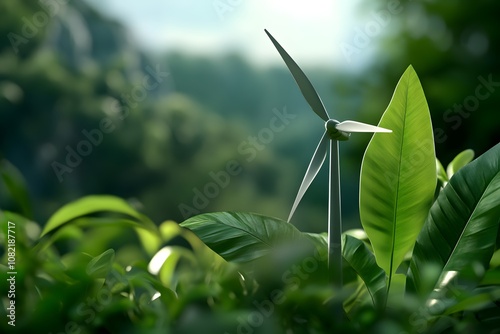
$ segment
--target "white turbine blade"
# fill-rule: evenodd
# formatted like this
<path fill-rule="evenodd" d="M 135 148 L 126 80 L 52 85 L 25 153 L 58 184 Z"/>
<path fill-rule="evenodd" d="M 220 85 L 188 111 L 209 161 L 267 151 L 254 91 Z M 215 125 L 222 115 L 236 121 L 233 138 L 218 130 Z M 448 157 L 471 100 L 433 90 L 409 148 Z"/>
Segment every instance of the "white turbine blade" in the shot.
<path fill-rule="evenodd" d="M 326 157 L 328 146 L 328 142 L 329 138 L 326 131 L 320 140 L 320 141 L 314 153 L 307 170 L 298 192 L 290 213 L 287 221 L 290 222 L 291 219 L 297 207 L 308 188 L 318 173 L 324 162 Z"/>
<path fill-rule="evenodd" d="M 362 133 L 372 133 L 379 132 L 390 133 L 393 131 L 388 129 L 387 129 L 367 124 L 354 121 L 345 121 L 336 125 L 335 128 L 340 131 L 351 133 L 357 133 L 355 132 Z"/>
<path fill-rule="evenodd" d="M 315 113 L 326 122 L 330 118 L 325 108 L 321 99 L 310 81 L 302 70 L 298 65 L 269 32 L 266 29 L 265 32 L 268 36 L 278 51 L 287 66 L 298 86 L 304 97 Z"/>

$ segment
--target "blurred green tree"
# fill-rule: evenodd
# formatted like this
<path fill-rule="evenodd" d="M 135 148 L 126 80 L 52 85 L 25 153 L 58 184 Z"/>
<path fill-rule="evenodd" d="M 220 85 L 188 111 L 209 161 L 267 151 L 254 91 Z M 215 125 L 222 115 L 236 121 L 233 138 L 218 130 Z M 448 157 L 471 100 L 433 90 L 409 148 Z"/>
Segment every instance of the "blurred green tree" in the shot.
<path fill-rule="evenodd" d="M 228 56 L 226 60 L 195 59 L 177 56 L 154 58 L 146 55 L 133 46 L 124 27 L 104 17 L 83 2 L 73 2 L 49 8 L 37 1 L 24 3 L 6 2 L 2 4 L 6 20 L 2 21 L 0 33 L 18 32 L 23 35 L 23 25 L 35 25 L 37 32 L 24 43 L 14 46 L 4 41 L 0 48 L 0 154 L 19 168 L 27 179 L 34 204 L 35 219 L 43 221 L 62 204 L 86 194 L 105 193 L 131 198 L 158 222 L 165 219 L 183 220 L 185 216 L 179 208 L 181 204 L 192 205 L 197 189 L 201 190 L 214 179 L 210 173 L 222 172 L 230 159 L 241 162 L 242 170 L 226 188 L 218 190 L 219 194 L 190 212 L 221 210 L 252 210 L 274 215 L 285 215 L 292 192 L 288 179 L 294 170 L 289 160 L 281 161 L 276 158 L 272 144 L 249 164 L 237 148 L 252 133 L 268 125 L 276 101 L 268 96 L 266 103 L 254 96 L 264 90 L 259 83 L 266 83 L 262 73 L 254 74 L 249 66 L 238 56 Z M 0 190 L 0 200 L 4 209 L 7 204 L 6 193 Z M 174 93 L 174 84 L 178 79 L 180 88 L 175 90 L 184 94 Z M 234 80 L 243 81 L 243 87 L 234 86 Z M 238 116 L 237 104 L 247 116 Z M 221 80 L 222 86 L 214 85 L 214 80 Z M 290 103 L 283 98 L 279 102 Z"/>
<path fill-rule="evenodd" d="M 365 90 L 363 111 L 367 113 L 386 104 L 380 97 L 390 96 L 390 90 L 402 70 L 410 63 L 414 66 L 423 85 L 432 115 L 437 155 L 446 163 L 465 148 L 473 148 L 478 156 L 500 141 L 500 136 L 497 110 L 500 103 L 500 66 L 497 60 L 500 53 L 500 31 L 497 25 L 500 3 L 489 0 L 482 0 L 473 2 L 419 1 L 401 1 L 401 13 L 392 16 L 380 35 L 382 41 L 370 66 L 370 78 L 365 80 L 370 89 Z M 379 1 L 363 8 L 366 14 L 383 10 L 388 4 L 384 1 Z"/>

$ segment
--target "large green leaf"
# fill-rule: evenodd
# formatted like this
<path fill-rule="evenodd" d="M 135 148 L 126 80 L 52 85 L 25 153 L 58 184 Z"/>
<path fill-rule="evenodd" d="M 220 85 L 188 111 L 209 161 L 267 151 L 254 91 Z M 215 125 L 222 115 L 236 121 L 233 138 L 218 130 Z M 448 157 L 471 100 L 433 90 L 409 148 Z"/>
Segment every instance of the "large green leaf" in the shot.
<path fill-rule="evenodd" d="M 392 134 L 375 134 L 368 145 L 362 162 L 360 186 L 360 216 L 362 224 L 372 244 L 378 265 L 383 268 L 389 277 L 389 287 L 392 276 L 402 261 L 406 253 L 412 249 L 432 203 L 436 183 L 436 161 L 430 115 L 422 87 L 414 70 L 410 65 L 401 78 L 388 107 L 381 119 L 379 126 L 393 130 Z"/>
<path fill-rule="evenodd" d="M 81 221 L 77 219 L 84 216 L 101 212 L 107 212 L 124 215 L 134 218 L 141 224 L 143 228 L 136 228 L 136 231 L 146 250 L 151 254 L 157 250 L 160 242 L 160 235 L 157 228 L 151 220 L 144 215 L 138 212 L 133 208 L 124 200 L 115 196 L 101 195 L 94 195 L 81 198 L 64 206 L 54 213 L 49 219 L 42 232 L 41 237 L 58 229 L 68 223 L 76 223 L 85 225 L 85 221 Z M 115 224 L 125 226 L 124 222 L 130 222 L 125 219 L 115 219 Z M 105 224 L 110 222 L 110 219 L 91 219 L 94 223 L 100 220 Z"/>
<path fill-rule="evenodd" d="M 349 235 L 343 234 L 343 254 L 344 258 L 355 271 L 365 284 L 374 304 L 376 308 L 380 309 L 385 307 L 386 295 L 386 290 L 385 273 L 376 263 L 374 255 L 368 248 L 363 241 L 357 239 Z"/>
<path fill-rule="evenodd" d="M 442 287 L 447 277 L 462 275 L 474 266 L 481 265 L 487 267 L 494 251 L 500 220 L 500 144 L 497 145 L 475 160 L 459 170 L 450 180 L 447 186 L 443 189 L 430 210 L 428 217 L 415 245 L 408 275 L 408 288 L 425 296 L 429 294 L 435 286 Z M 423 284 L 430 277 L 424 277 L 425 268 L 431 266 L 438 268 L 438 272 L 434 275 L 432 284 Z"/>
<path fill-rule="evenodd" d="M 101 212 L 113 212 L 122 214 L 133 217 L 144 223 L 146 226 L 154 228 L 154 224 L 146 217 L 135 210 L 124 200 L 118 197 L 103 195 L 95 195 L 81 198 L 62 207 L 51 216 L 44 228 L 41 237 L 48 233 L 77 218 L 94 213 Z"/>
<path fill-rule="evenodd" d="M 217 212 L 198 215 L 187 220 L 180 224 L 182 226 L 192 231 L 210 248 L 226 260 L 241 263 L 252 261 L 262 257 L 269 253 L 274 247 L 284 241 L 290 241 L 299 238 L 306 240 L 305 236 L 291 224 L 278 219 L 250 213 Z"/>

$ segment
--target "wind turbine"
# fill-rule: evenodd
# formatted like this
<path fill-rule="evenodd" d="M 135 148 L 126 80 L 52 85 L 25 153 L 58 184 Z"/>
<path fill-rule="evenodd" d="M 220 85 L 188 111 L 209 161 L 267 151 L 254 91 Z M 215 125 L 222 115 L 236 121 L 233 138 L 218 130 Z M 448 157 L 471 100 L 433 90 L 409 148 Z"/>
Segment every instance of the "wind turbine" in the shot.
<path fill-rule="evenodd" d="M 313 110 L 325 123 L 325 131 L 313 155 L 302 182 L 288 218 L 289 223 L 303 196 L 324 163 L 328 149 L 328 141 L 330 141 L 329 199 L 328 214 L 328 266 L 329 276 L 334 286 L 339 289 L 342 287 L 342 260 L 341 237 L 342 230 L 339 155 L 339 141 L 345 141 L 349 139 L 351 133 L 369 133 L 382 132 L 389 133 L 393 130 L 353 121 L 345 121 L 341 122 L 330 118 L 318 94 L 308 78 L 296 63 L 267 30 L 265 31 L 283 59 L 306 100 Z"/>

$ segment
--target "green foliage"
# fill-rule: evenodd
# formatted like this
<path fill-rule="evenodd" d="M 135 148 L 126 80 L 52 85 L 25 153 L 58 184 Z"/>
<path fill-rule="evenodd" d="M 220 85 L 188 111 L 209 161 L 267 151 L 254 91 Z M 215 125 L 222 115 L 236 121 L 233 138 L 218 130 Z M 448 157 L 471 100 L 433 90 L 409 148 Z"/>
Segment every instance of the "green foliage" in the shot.
<path fill-rule="evenodd" d="M 204 243 L 226 260 L 238 263 L 242 263 L 254 260 L 267 255 L 284 240 L 289 241 L 299 239 L 301 233 L 292 224 L 287 224 L 280 220 L 253 214 L 224 212 L 220 213 L 212 213 L 199 215 L 191 218 L 183 222 L 181 226 L 189 229 L 203 240 Z"/>
<path fill-rule="evenodd" d="M 105 278 L 110 271 L 111 271 L 115 253 L 113 249 L 109 249 L 103 253 L 93 258 L 88 264 L 86 269 L 86 273 L 91 277 L 96 278 Z"/>
<path fill-rule="evenodd" d="M 432 128 L 429 111 L 422 88 L 414 69 L 410 66 L 400 79 L 390 103 L 381 120 L 379 126 L 394 130 L 390 136 L 375 134 L 367 147 L 361 168 L 360 189 L 360 216 L 362 224 L 371 242 L 379 266 L 384 269 L 388 276 L 388 287 L 390 287 L 392 276 L 402 262 L 407 252 L 411 250 L 424 222 L 431 204 L 436 184 L 436 172 Z"/>
<path fill-rule="evenodd" d="M 32 211 L 30 198 L 28 192 L 26 183 L 22 175 L 16 167 L 6 160 L 2 160 L 0 163 L 0 172 L 1 180 L 3 180 L 3 183 L 10 194 L 12 199 L 16 202 L 20 209 L 20 212 L 24 214 L 27 217 L 32 217 Z"/>
<path fill-rule="evenodd" d="M 361 89 L 357 88 L 365 94 L 361 108 L 367 117 L 375 112 L 384 104 L 383 97 L 390 92 L 393 83 L 400 75 L 400 69 L 411 63 L 419 74 L 420 80 L 425 83 L 426 97 L 432 113 L 437 154 L 443 163 L 448 163 L 464 148 L 472 148 L 479 156 L 500 141 L 500 134 L 498 130 L 497 111 L 500 100 L 498 86 L 500 65 L 496 60 L 500 51 L 500 33 L 493 21 L 500 9 L 500 3 L 488 0 L 481 0 L 474 3 L 464 3 L 458 8 L 453 2 L 435 1 L 415 1 L 405 0 L 400 2 L 401 12 L 391 17 L 389 25 L 384 28 L 384 32 L 375 38 L 379 43 L 374 54 L 367 52 L 363 54 L 373 65 L 365 86 Z M 387 8 L 388 1 L 378 1 L 364 2 L 365 19 L 370 20 L 373 13 Z M 470 100 L 479 101 L 472 108 L 467 104 Z"/>
<path fill-rule="evenodd" d="M 469 149 L 465 150 L 456 156 L 450 163 L 447 167 L 446 173 L 449 180 L 458 170 L 466 165 L 474 159 L 474 151 Z"/>
<path fill-rule="evenodd" d="M 121 199 L 110 196 L 88 196 L 64 206 L 55 213 L 54 213 L 45 226 L 41 236 L 42 236 L 79 217 L 93 213 L 103 211 L 109 211 L 127 215 L 142 221 L 146 224 L 154 226 L 150 220 L 137 212 L 128 203 Z"/>
<path fill-rule="evenodd" d="M 365 230 L 343 234 L 344 288 L 338 291 L 328 284 L 325 234 L 305 233 L 279 219 L 249 213 L 223 212 L 198 215 L 180 224 L 170 220 L 157 225 L 158 217 L 179 218 L 177 204 L 193 200 L 192 188 L 207 183 L 207 172 L 221 170 L 229 159 L 242 158 L 234 152 L 246 127 L 211 113 L 205 106 L 217 106 L 225 117 L 239 104 L 249 119 L 268 122 L 268 114 L 254 115 L 254 110 L 272 110 L 276 101 L 237 96 L 233 78 L 252 78 L 239 84 L 256 95 L 279 91 L 287 105 L 301 106 L 301 98 L 291 97 L 282 81 L 270 79 L 285 73 L 255 74 L 239 57 L 229 56 L 223 60 L 234 72 L 204 59 L 187 59 L 170 54 L 177 87 L 198 100 L 179 94 L 165 94 L 168 88 L 152 93 L 142 106 L 134 108 L 118 98 L 135 87 L 132 78 L 144 76 L 142 53 L 133 54 L 133 61 L 110 62 L 121 58 L 128 46 L 120 28 L 91 30 L 104 21 L 83 4 L 67 3 L 81 11 L 93 40 L 105 44 L 121 40 L 119 48 L 86 56 L 75 46 L 59 46 L 48 24 L 14 57 L 8 38 L 0 43 L 0 150 L 17 165 L 30 182 L 26 182 L 13 164 L 3 159 L 0 165 L 2 208 L 0 212 L 0 274 L 11 277 L 12 233 L 9 228 L 15 225 L 16 328 L 7 324 L 7 308 L 1 310 L 0 332 L 46 333 L 251 333 L 484 332 L 498 331 L 500 290 L 499 178 L 500 143 L 472 162 L 474 154 L 470 149 L 461 153 L 445 168 L 435 157 L 429 112 L 420 82 L 411 66 L 404 74 L 379 125 L 393 130 L 393 136 L 374 135 L 366 151 L 361 175 L 360 214 Z M 465 53 L 451 48 L 452 59 L 428 52 L 428 38 L 420 38 L 409 48 L 423 72 L 432 107 L 442 111 L 476 91 L 478 70 L 458 77 L 455 68 L 468 64 L 481 64 L 485 79 L 494 66 L 493 50 L 500 44 L 491 42 L 486 62 L 460 60 Z M 249 166 L 245 180 L 235 180 L 226 193 L 245 188 L 236 195 L 222 195 L 204 209 L 208 210 L 226 203 L 233 211 L 251 200 L 264 210 L 276 210 L 286 202 L 280 197 L 294 189 L 287 174 L 293 164 L 266 153 L 264 159 Z M 82 185 L 74 192 L 58 184 L 49 163 L 64 159 L 64 147 L 82 140 L 75 133 L 96 128 L 104 116 L 114 120 L 117 129 L 71 176 L 72 184 Z M 38 1 L 1 2 L 2 19 L 0 27 L 3 36 L 22 30 L 23 17 L 31 18 L 40 8 Z M 477 137 L 483 128 L 490 134 L 497 129 L 489 117 L 470 116 L 471 130 L 464 126 L 450 137 L 456 139 Z M 124 197 L 137 196 L 153 214 L 145 215 L 136 201 L 102 195 L 78 197 L 101 189 L 114 190 Z M 278 152 L 284 157 L 304 144 L 303 135 L 294 133 Z M 213 94 L 200 75 L 223 85 L 226 94 Z M 494 113 L 497 99 L 493 93 L 487 101 L 481 100 L 482 110 Z M 0 281 L 0 301 L 8 306 L 9 282 Z M 426 14 L 449 5 L 420 3 Z M 454 20 L 471 13 L 454 9 L 447 13 Z M 454 131 L 464 120 L 448 112 Z M 59 208 L 59 198 L 77 199 Z M 314 217 L 306 217 L 300 226 L 315 224 Z M 126 120 L 119 120 L 120 112 L 130 107 Z M 365 98 L 368 112 L 376 98 Z M 35 223 L 33 218 L 51 216 L 43 223 Z M 477 6 L 480 15 L 496 15 Z M 460 82 L 472 82 L 471 87 L 455 87 Z M 399 68 L 389 61 L 387 73 Z M 466 39 L 474 35 L 474 30 L 462 32 Z M 497 31 L 478 22 L 482 30 Z M 494 137 L 480 136 L 482 144 Z M 322 102 L 312 101 L 318 111 Z M 37 48 L 43 40 L 45 52 Z M 29 197 L 38 195 L 32 206 Z"/>
<path fill-rule="evenodd" d="M 53 215 L 42 236 L 38 225 L 12 212 L 0 211 L 0 221 L 2 228 L 2 263 L 0 270 L 5 278 L 9 270 L 7 266 L 8 251 L 4 246 L 15 245 L 16 313 L 16 326 L 12 327 L 4 321 L 0 324 L 1 332 L 63 332 L 69 329 L 87 333 L 102 331 L 115 332 L 129 331 L 140 333 L 157 326 L 178 332 L 188 331 L 189 324 L 181 316 L 186 312 L 197 309 L 197 305 L 213 298 L 225 300 L 230 305 L 235 302 L 225 294 L 240 285 L 239 277 L 229 264 L 225 263 L 190 233 L 173 222 L 165 222 L 158 228 L 123 200 L 109 196 L 90 196 L 68 204 Z M 167 245 L 161 249 L 170 249 L 167 257 L 158 262 L 158 255 L 148 255 L 149 250 L 154 249 L 154 253 L 161 252 L 159 243 L 146 243 L 131 238 L 127 231 L 140 229 L 147 231 Z M 7 228 L 15 224 L 15 243 L 7 243 Z M 3 300 L 7 298 L 8 285 L 3 281 L 0 286 Z M 205 279 L 209 272 L 211 276 L 211 283 Z M 229 321 L 229 326 L 238 326 L 234 321 Z M 213 324 L 217 324 L 221 317 L 217 317 Z M 5 308 L 1 315 L 6 318 Z M 96 236 L 106 237 L 100 240 Z"/>
<path fill-rule="evenodd" d="M 498 196 L 500 189 L 500 144 L 497 145 L 471 163 L 459 170 L 441 192 L 432 207 L 415 245 L 409 271 L 409 285 L 419 293 L 426 295 L 436 288 L 443 289 L 451 282 L 450 277 L 457 279 L 465 279 L 470 284 L 476 285 L 480 282 L 491 259 L 496 246 L 496 242 L 500 221 L 500 206 L 498 202 Z M 423 278 L 425 267 L 433 267 L 436 275 Z"/>
<path fill-rule="evenodd" d="M 154 223 L 149 218 L 133 209 L 127 202 L 122 199 L 111 196 L 88 196 L 64 206 L 51 216 L 44 228 L 41 235 L 42 237 L 49 233 L 57 230 L 62 226 L 70 222 L 75 222 L 73 226 L 82 226 L 103 225 L 108 224 L 122 226 L 130 226 L 134 227 L 145 248 L 150 254 L 155 252 L 160 243 L 160 239 Z M 102 212 L 104 211 L 131 217 L 136 220 L 101 217 L 88 217 L 81 219 L 79 218 L 94 213 Z"/>
<path fill-rule="evenodd" d="M 442 188 L 446 186 L 450 179 L 458 170 L 466 165 L 473 160 L 475 154 L 473 150 L 467 149 L 458 154 L 454 159 L 450 162 L 445 170 L 441 162 L 436 158 L 436 164 L 438 184 L 437 190 L 441 190 Z"/>
<path fill-rule="evenodd" d="M 381 178 L 382 167 L 391 172 L 391 156 L 405 173 L 395 174 L 393 181 L 400 187 L 396 195 L 385 182 L 361 182 L 362 210 L 374 210 L 363 192 L 389 198 L 392 193 L 399 206 L 412 206 L 412 224 L 400 222 L 408 212 L 399 212 L 393 221 L 381 214 L 372 215 L 372 226 L 393 230 L 386 242 L 398 245 L 398 238 L 405 237 L 405 247 L 398 246 L 389 252 L 381 251 L 377 234 L 364 230 L 349 231 L 343 235 L 343 288 L 337 291 L 329 284 L 326 234 L 306 233 L 279 219 L 249 213 L 221 212 L 198 215 L 180 223 L 166 221 L 157 226 L 129 202 L 114 196 L 88 196 L 67 204 L 58 210 L 48 219 L 43 230 L 34 222 L 12 211 L 0 211 L 3 252 L 0 270 L 4 276 L 9 272 L 9 226 L 15 223 L 16 328 L 1 322 L 0 327 L 3 332 L 61 332 L 78 329 L 81 333 L 104 332 L 145 332 L 158 330 L 176 333 L 207 332 L 302 333 L 324 333 L 326 329 L 356 333 L 393 330 L 413 333 L 447 331 L 465 333 L 471 329 L 492 331 L 498 321 L 498 301 L 500 297 L 499 240 L 500 143 L 472 162 L 472 152 L 466 150 L 449 165 L 450 179 L 432 152 L 419 155 L 419 166 L 405 165 L 413 152 L 427 138 L 414 127 L 429 135 L 430 119 L 418 80 L 411 67 L 403 76 L 389 107 L 380 122 L 394 131 L 396 138 L 374 136 L 367 149 L 361 177 Z M 12 166 L 4 163 L 7 184 L 16 186 L 11 195 L 21 211 L 26 200 L 26 184 Z M 431 208 L 426 207 L 432 199 L 437 176 L 444 181 Z M 5 280 L 0 285 L 2 297 L 6 303 L 9 286 Z M 405 109 L 394 107 L 406 95 Z M 401 89 L 415 86 L 404 84 L 409 79 L 419 89 Z M 398 270 L 382 266 L 392 261 Z M 374 161 L 378 154 L 382 161 Z"/>
<path fill-rule="evenodd" d="M 372 251 L 361 241 L 354 237 L 344 234 L 343 247 L 343 255 L 348 264 L 352 267 L 363 282 L 371 296 L 374 305 L 376 309 L 380 309 L 385 308 L 387 288 L 385 273 L 376 263 L 375 257 Z"/>
<path fill-rule="evenodd" d="M 389 106 L 383 116 L 379 126 L 392 129 L 395 136 L 373 136 L 364 156 L 360 189 L 360 215 L 368 238 L 358 232 L 343 236 L 344 277 L 348 276 L 343 292 L 348 293 L 344 298 L 343 307 L 351 320 L 359 324 L 367 309 L 372 311 L 374 319 L 396 320 L 397 328 L 420 332 L 426 330 L 440 331 L 449 330 L 462 331 L 467 327 L 489 329 L 497 318 L 486 314 L 499 306 L 492 303 L 498 299 L 497 265 L 488 266 L 497 262 L 492 257 L 498 246 L 500 207 L 497 202 L 500 189 L 500 143 L 471 163 L 473 152 L 469 150 L 463 152 L 450 163 L 447 173 L 435 157 L 431 121 L 424 94 L 414 70 L 410 67 L 402 76 Z M 263 240 L 288 239 L 292 244 L 300 240 L 293 238 L 298 232 L 283 221 L 250 214 L 233 214 L 221 212 L 192 218 L 181 225 L 190 229 L 212 249 L 230 261 L 237 262 L 241 259 L 266 259 L 280 248 L 267 241 L 262 252 Z M 314 240 L 318 254 L 326 254 L 325 235 L 304 234 Z M 439 193 L 433 204 L 436 180 L 445 181 L 449 181 Z M 466 317 L 462 326 L 456 321 L 456 317 Z M 268 230 L 261 223 L 267 220 Z M 392 312 L 397 308 L 400 318 Z M 483 318 L 471 319 L 470 314 Z"/>

